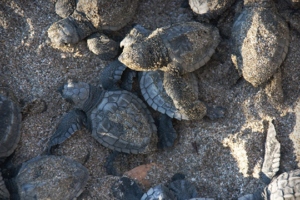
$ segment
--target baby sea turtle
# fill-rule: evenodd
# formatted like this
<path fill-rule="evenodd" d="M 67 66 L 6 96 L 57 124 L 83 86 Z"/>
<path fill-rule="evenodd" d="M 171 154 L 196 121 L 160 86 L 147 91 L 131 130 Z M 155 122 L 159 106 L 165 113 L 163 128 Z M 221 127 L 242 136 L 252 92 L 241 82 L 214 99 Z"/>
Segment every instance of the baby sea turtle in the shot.
<path fill-rule="evenodd" d="M 288 50 L 289 42 L 289 31 L 287 23 L 279 16 L 272 0 L 244 0 L 244 8 L 232 27 L 232 60 L 238 70 L 240 75 L 242 76 L 255 87 L 267 81 L 278 69 L 285 58 Z"/>
<path fill-rule="evenodd" d="M 67 158 L 54 156 L 53 155 L 49 156 L 39 156 L 28 161 L 23 163 L 16 177 L 12 179 L 12 181 L 18 189 L 18 194 L 21 200 L 42 199 L 71 200 L 79 196 L 85 186 L 89 175 L 88 170 L 84 166 L 77 162 Z"/>
<path fill-rule="evenodd" d="M 263 192 L 259 191 L 253 194 L 248 194 L 244 196 L 239 198 L 238 200 L 263 200 L 267 199 L 272 200 L 277 200 L 300 199 L 300 169 L 298 169 L 283 173 L 277 177 L 274 177 L 279 170 L 280 160 L 280 144 L 276 138 L 276 133 L 274 125 L 270 121 L 269 128 L 266 141 L 265 150 L 265 156 L 263 165 L 262 170 L 261 178 L 267 185 Z"/>
<path fill-rule="evenodd" d="M 136 95 L 124 90 L 114 90 L 110 91 L 104 90 L 86 83 L 69 80 L 69 82 L 59 89 L 63 97 L 75 104 L 76 109 L 65 115 L 53 136 L 50 138 L 49 149 L 54 145 L 61 143 L 71 136 L 76 130 L 80 129 L 82 125 L 85 125 L 89 130 L 97 141 L 106 147 L 119 152 L 130 153 L 147 153 L 156 149 L 157 143 L 157 130 L 152 117 L 145 104 Z"/>
<path fill-rule="evenodd" d="M 124 47 L 122 54 L 119 56 L 119 60 L 129 68 L 138 71 L 158 70 L 157 69 L 175 74 L 183 74 L 194 71 L 207 63 L 214 52 L 220 41 L 220 37 L 218 29 L 211 25 L 203 24 L 196 22 L 187 22 L 159 28 L 151 32 L 145 29 L 140 26 L 136 26 L 123 40 L 120 45 Z"/>
<path fill-rule="evenodd" d="M 202 15 L 209 19 L 215 18 L 219 16 L 235 2 L 235 0 L 189 0 L 189 4 L 192 10 L 197 14 Z"/>
<path fill-rule="evenodd" d="M 89 49 L 96 54 L 101 56 L 102 59 L 109 59 L 116 56 L 118 52 L 118 43 L 110 39 L 106 35 L 95 32 L 104 31 L 117 31 L 126 25 L 133 17 L 139 2 L 138 0 L 116 0 L 112 1 L 106 0 L 93 0 L 89 1 L 81 0 L 76 1 L 74 0 L 59 0 L 56 4 L 56 13 L 64 18 L 51 26 L 48 31 L 48 35 L 55 46 L 61 46 L 67 44 L 74 44 L 87 37 L 88 45 Z"/>
<path fill-rule="evenodd" d="M 20 139 L 20 135 L 21 121 L 22 117 L 20 108 L 15 96 L 14 95 L 11 90 L 5 87 L 0 87 L 0 164 L 7 157 L 12 154 L 16 147 Z"/>

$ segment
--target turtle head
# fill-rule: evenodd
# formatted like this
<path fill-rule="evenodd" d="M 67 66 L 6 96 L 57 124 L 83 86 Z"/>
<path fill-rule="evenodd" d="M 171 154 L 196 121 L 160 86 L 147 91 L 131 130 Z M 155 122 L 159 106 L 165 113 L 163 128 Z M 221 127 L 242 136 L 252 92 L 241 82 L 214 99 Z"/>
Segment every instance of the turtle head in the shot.
<path fill-rule="evenodd" d="M 77 108 L 82 108 L 85 103 L 89 98 L 90 88 L 89 84 L 82 82 L 78 82 L 71 79 L 70 78 L 66 84 L 58 88 L 58 91 L 61 93 L 62 97 L 66 99 L 66 100 L 75 104 Z"/>
<path fill-rule="evenodd" d="M 129 68 L 134 70 L 137 71 L 150 71 L 159 69 L 167 65 L 168 61 L 168 55 L 167 50 L 161 43 L 160 39 L 157 37 L 153 37 L 151 38 L 147 38 L 144 40 L 135 42 L 128 46 L 125 46 L 122 53 L 118 58 L 120 62 L 121 62 Z"/>
<path fill-rule="evenodd" d="M 58 47 L 61 46 L 68 44 L 74 44 L 78 42 L 79 42 L 80 39 L 76 29 L 76 26 L 67 18 L 64 19 L 59 21 L 53 24 L 48 30 L 48 35 L 54 45 Z"/>

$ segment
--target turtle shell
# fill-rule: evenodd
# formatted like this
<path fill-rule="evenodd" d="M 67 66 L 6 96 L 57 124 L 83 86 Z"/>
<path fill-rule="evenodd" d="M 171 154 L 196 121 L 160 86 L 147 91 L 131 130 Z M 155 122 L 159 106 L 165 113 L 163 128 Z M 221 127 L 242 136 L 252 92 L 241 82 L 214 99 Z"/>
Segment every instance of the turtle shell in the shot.
<path fill-rule="evenodd" d="M 20 199 L 43 199 L 70 200 L 75 198 L 80 195 L 87 181 L 89 175 L 88 171 L 84 166 L 77 162 L 63 157 L 51 156 L 39 156 L 22 164 L 22 166 L 16 177 L 16 182 Z"/>
<path fill-rule="evenodd" d="M 104 91 L 103 96 L 98 103 L 87 115 L 91 124 L 92 136 L 103 145 L 113 150 L 121 152 L 138 154 L 136 153 L 147 153 L 156 149 L 157 139 L 157 130 L 152 117 L 145 104 L 136 95 L 124 90 L 117 91 Z"/>
<path fill-rule="evenodd" d="M 164 44 L 168 50 L 168 55 L 171 59 L 173 61 L 179 62 L 184 72 L 191 72 L 203 66 L 209 61 L 220 41 L 219 30 L 215 27 L 211 25 L 194 22 L 188 22 L 174 25 L 167 27 L 158 29 L 152 34 L 159 34 Z"/>
<path fill-rule="evenodd" d="M 169 117 L 178 119 L 179 120 L 183 120 L 181 119 L 188 120 L 189 118 L 184 112 L 180 111 L 181 107 L 180 105 L 175 105 L 172 98 L 168 95 L 164 87 L 164 73 L 168 73 L 158 70 L 155 71 L 144 71 L 140 73 L 141 76 L 140 80 L 140 84 L 141 92 L 144 98 L 150 107 L 151 106 L 154 110 L 160 111 L 162 114 L 167 114 Z M 182 76 L 188 84 L 193 90 L 195 94 L 198 94 L 198 86 L 196 76 L 192 73 L 188 73 Z"/>
<path fill-rule="evenodd" d="M 135 0 L 112 0 L 114 1 L 106 0 L 78 0 L 76 8 L 77 12 L 84 13 L 85 15 L 94 26 L 96 29 L 107 30 L 115 31 L 120 29 L 128 23 L 133 17 L 136 9 L 138 5 L 139 1 Z"/>
<path fill-rule="evenodd" d="M 300 169 L 296 169 L 289 172 L 286 172 L 282 174 L 275 179 L 268 185 L 267 190 L 269 198 L 267 198 L 271 200 L 280 199 L 299 199 L 300 197 Z"/>
<path fill-rule="evenodd" d="M 21 116 L 20 108 L 16 99 L 13 94 L 9 89 L 4 87 L 0 87 L 0 158 L 4 158 L 9 156 L 15 149 L 20 139 Z"/>
<path fill-rule="evenodd" d="M 255 87 L 267 81 L 276 71 L 282 63 L 286 56 L 289 44 L 289 30 L 287 24 L 278 14 L 275 7 L 271 1 L 256 2 L 251 0 L 245 1 L 245 8 L 234 23 L 232 30 L 232 49 L 233 51 L 232 60 L 241 75 Z"/>

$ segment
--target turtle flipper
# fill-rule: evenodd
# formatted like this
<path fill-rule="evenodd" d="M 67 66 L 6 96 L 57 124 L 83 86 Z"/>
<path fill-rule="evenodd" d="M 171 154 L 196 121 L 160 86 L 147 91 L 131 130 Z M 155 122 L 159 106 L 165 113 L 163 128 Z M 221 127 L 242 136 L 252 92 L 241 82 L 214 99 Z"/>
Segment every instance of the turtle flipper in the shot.
<path fill-rule="evenodd" d="M 135 182 L 135 181 L 126 177 L 123 177 L 118 180 L 112 185 L 111 189 L 115 198 L 121 200 L 140 200 L 143 194 L 142 190 L 141 189 Z"/>
<path fill-rule="evenodd" d="M 137 76 L 137 72 L 128 68 L 126 68 L 122 76 L 121 81 L 122 79 L 120 86 L 121 88 L 125 90 L 130 91 L 132 90 L 133 78 Z"/>
<path fill-rule="evenodd" d="M 277 172 L 279 170 L 280 160 L 280 144 L 276 138 L 276 133 L 275 128 L 272 122 L 269 122 L 269 127 L 266 140 L 265 147 L 265 153 L 264 162 L 262 168 L 261 177 L 263 181 L 267 184 L 269 184 L 271 180 Z"/>
<path fill-rule="evenodd" d="M 174 144 L 175 139 L 177 138 L 177 134 L 172 124 L 172 120 L 168 115 L 164 114 L 162 114 L 160 119 L 158 121 L 158 148 L 163 148 L 172 147 Z"/>
<path fill-rule="evenodd" d="M 119 176 L 121 176 L 121 174 L 117 172 L 117 171 L 114 166 L 114 162 L 116 158 L 121 152 L 115 151 L 113 151 L 107 158 L 105 163 L 105 167 L 108 175 Z"/>
<path fill-rule="evenodd" d="M 101 75 L 101 79 L 102 87 L 106 90 L 110 90 L 114 88 L 121 79 L 123 73 L 127 67 L 119 61 L 118 60 L 114 60 L 116 61 L 111 62 L 103 71 Z"/>
<path fill-rule="evenodd" d="M 195 185 L 186 180 L 177 180 L 172 182 L 171 182 L 169 186 L 169 189 L 174 193 L 178 200 L 182 200 L 194 198 L 198 198 L 199 196 L 196 189 Z"/>
<path fill-rule="evenodd" d="M 207 109 L 206 116 L 208 117 L 212 120 L 215 120 L 216 119 L 225 117 L 226 108 L 225 108 L 218 106 L 215 108 L 211 107 L 206 105 L 206 111 Z"/>
<path fill-rule="evenodd" d="M 53 135 L 50 139 L 50 141 L 48 145 L 48 154 L 50 154 L 51 147 L 55 145 L 60 144 L 70 137 L 71 135 L 82 127 L 82 125 L 86 125 L 87 123 L 87 118 L 84 112 L 80 110 L 72 110 L 72 111 L 66 114 L 63 118 L 58 126 L 58 127 Z"/>
<path fill-rule="evenodd" d="M 164 73 L 164 80 L 163 84 L 167 94 L 170 96 L 173 101 L 175 106 L 180 112 L 186 116 L 186 117 L 182 119 L 201 119 L 205 116 L 206 112 L 206 106 L 202 102 L 198 100 L 198 93 L 197 91 L 195 92 L 191 85 L 189 85 L 185 79 L 182 76 L 169 73 Z"/>
<path fill-rule="evenodd" d="M 98 33 L 94 33 L 87 38 L 87 43 L 88 47 L 94 54 L 98 55 L 101 59 L 105 60 L 109 60 L 117 56 L 119 48 L 119 44 L 105 35 L 103 34 Z"/>
<path fill-rule="evenodd" d="M 160 184 L 153 188 L 151 188 L 142 196 L 141 200 L 151 200 L 164 199 L 162 200 L 176 199 L 175 195 L 166 187 L 164 185 Z"/>

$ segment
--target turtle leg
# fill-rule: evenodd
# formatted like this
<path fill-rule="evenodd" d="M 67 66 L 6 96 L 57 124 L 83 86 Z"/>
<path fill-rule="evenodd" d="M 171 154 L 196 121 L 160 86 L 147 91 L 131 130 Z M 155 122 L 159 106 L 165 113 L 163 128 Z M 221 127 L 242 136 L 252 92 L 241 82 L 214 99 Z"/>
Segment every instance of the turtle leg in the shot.
<path fill-rule="evenodd" d="M 107 66 L 106 66 L 101 75 L 101 79 L 102 87 L 106 90 L 119 89 L 118 87 L 117 89 L 117 84 L 120 80 L 121 82 L 122 75 L 127 67 L 124 64 L 117 60 L 116 60 L 112 62 Z"/>
<path fill-rule="evenodd" d="M 157 131 L 158 137 L 158 148 L 162 148 L 160 149 L 171 147 L 174 145 L 174 142 L 177 137 L 177 134 L 172 124 L 172 120 L 168 115 L 164 114 L 163 113 L 158 121 L 157 120 L 158 126 L 158 133 Z"/>
<path fill-rule="evenodd" d="M 82 125 L 85 125 L 86 127 L 87 122 L 87 118 L 84 112 L 80 110 L 72 110 L 72 111 L 66 114 L 61 121 L 57 128 L 55 132 L 50 139 L 50 141 L 48 145 L 48 153 L 49 155 L 51 151 L 51 147 L 55 145 L 60 144 L 70 137 L 76 131 L 81 129 Z"/>
<path fill-rule="evenodd" d="M 130 179 L 126 177 L 123 177 L 118 180 L 112 185 L 111 190 L 112 191 L 115 198 L 119 200 L 140 200 L 143 195 L 143 193 L 141 189 L 134 180 Z"/>
<path fill-rule="evenodd" d="M 125 90 L 130 91 L 132 90 L 133 80 L 137 75 L 137 72 L 136 71 L 129 69 L 131 68 L 126 68 L 122 76 L 121 81 L 122 79 L 120 86 L 121 88 Z"/>
<path fill-rule="evenodd" d="M 275 128 L 272 122 L 269 122 L 269 127 L 266 140 L 265 147 L 265 153 L 264 162 L 262 167 L 261 178 L 266 184 L 269 184 L 271 180 L 278 171 L 279 170 L 280 160 L 280 144 L 276 138 L 276 133 Z"/>
<path fill-rule="evenodd" d="M 184 119 L 201 119 L 205 116 L 206 112 L 206 106 L 202 102 L 198 100 L 198 96 L 195 92 L 181 76 L 179 75 L 168 73 L 164 73 L 164 80 L 163 84 L 167 94 L 173 99 L 174 104 L 176 108 L 186 116 Z"/>
<path fill-rule="evenodd" d="M 214 108 L 215 107 L 211 107 L 207 105 L 206 106 L 206 111 L 207 109 L 206 116 L 212 120 L 215 120 L 216 119 L 225 117 L 225 113 L 227 109 L 220 106 L 218 106 Z"/>
<path fill-rule="evenodd" d="M 121 176 L 121 174 L 117 172 L 117 171 L 114 166 L 114 162 L 116 158 L 121 152 L 115 151 L 113 151 L 107 158 L 105 163 L 105 167 L 108 174 L 109 175 L 117 176 Z"/>
<path fill-rule="evenodd" d="M 66 18 L 72 14 L 76 8 L 76 0 L 58 0 L 55 5 L 55 10 L 58 15 L 63 18 Z"/>
<path fill-rule="evenodd" d="M 94 33 L 87 38 L 87 43 L 88 47 L 94 54 L 98 55 L 101 59 L 105 60 L 109 60 L 117 56 L 119 48 L 119 43 L 118 43 L 111 39 L 107 36 L 103 34 L 98 33 Z"/>

